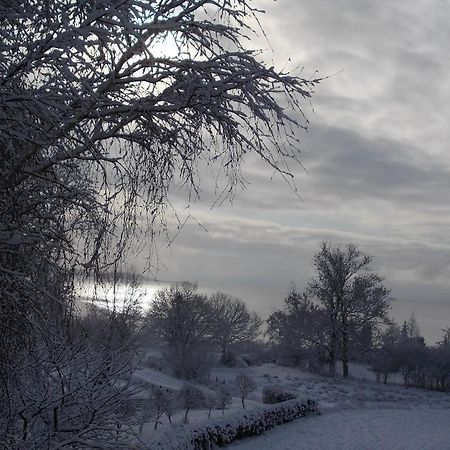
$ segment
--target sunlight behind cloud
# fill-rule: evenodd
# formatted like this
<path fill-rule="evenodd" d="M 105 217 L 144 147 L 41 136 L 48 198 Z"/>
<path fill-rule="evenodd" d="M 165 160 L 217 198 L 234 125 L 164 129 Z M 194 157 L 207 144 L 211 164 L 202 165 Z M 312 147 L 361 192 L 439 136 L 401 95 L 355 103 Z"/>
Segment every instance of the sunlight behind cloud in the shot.
<path fill-rule="evenodd" d="M 149 308 L 158 291 L 169 287 L 170 283 L 160 282 L 147 282 L 133 289 L 130 285 L 120 283 L 114 288 L 110 285 L 95 286 L 93 283 L 86 283 L 81 285 L 79 289 L 79 295 L 83 302 L 88 304 L 91 303 L 97 306 L 106 308 L 111 310 L 115 309 L 119 311 L 126 307 L 135 303 L 142 307 L 144 311 Z"/>

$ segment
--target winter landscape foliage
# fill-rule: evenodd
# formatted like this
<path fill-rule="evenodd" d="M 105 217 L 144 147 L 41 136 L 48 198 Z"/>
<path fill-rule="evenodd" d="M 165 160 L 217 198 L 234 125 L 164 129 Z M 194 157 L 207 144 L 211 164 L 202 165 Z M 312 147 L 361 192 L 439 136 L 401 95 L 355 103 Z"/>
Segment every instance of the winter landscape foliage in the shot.
<path fill-rule="evenodd" d="M 0 187 L 0 321 L 2 341 L 0 360 L 1 389 L 0 440 L 9 448 L 128 447 L 130 436 L 134 434 L 131 377 L 136 361 L 136 348 L 132 340 L 138 309 L 135 303 L 122 310 L 94 311 L 80 320 L 77 310 L 75 282 L 87 275 L 97 283 L 117 284 L 119 267 L 131 247 L 135 249 L 165 230 L 164 212 L 169 205 L 167 194 L 175 182 L 185 185 L 188 195 L 195 195 L 199 187 L 197 167 L 203 161 L 225 173 L 225 196 L 241 181 L 240 166 L 243 155 L 252 152 L 288 178 L 284 162 L 297 160 L 295 129 L 304 125 L 295 118 L 303 98 L 309 97 L 315 81 L 300 78 L 267 66 L 240 43 L 258 12 L 247 0 L 218 2 L 199 0 L 166 1 L 108 0 L 94 1 L 52 0 L 6 1 L 0 2 Z"/>
<path fill-rule="evenodd" d="M 448 412 L 450 330 L 444 331 L 442 343 L 427 347 L 413 318 L 400 327 L 388 317 L 390 296 L 382 277 L 370 271 L 371 258 L 354 245 L 340 246 L 324 242 L 313 260 L 315 276 L 302 294 L 293 288 L 282 310 L 274 312 L 266 323 L 241 300 L 222 292 L 207 296 L 193 283 L 183 282 L 158 292 L 148 311 L 142 310 L 138 277 L 121 272 L 129 256 L 168 232 L 165 214 L 172 206 L 167 197 L 173 187 L 184 187 L 187 199 L 198 197 L 202 163 L 222 177 L 217 202 L 231 196 L 243 180 L 240 168 L 246 154 L 254 154 L 283 177 L 294 191 L 291 166 L 299 162 L 298 132 L 308 124 L 301 108 L 320 79 L 306 79 L 265 64 L 260 54 L 243 46 L 246 36 L 253 34 L 260 13 L 250 0 L 26 0 L 1 0 L 0 9 L 0 449 L 209 448 L 259 434 L 272 427 L 322 410 L 356 407 L 361 403 L 390 402 L 395 395 L 406 408 L 422 404 Z M 103 302 L 81 302 L 79 287 L 89 280 L 96 288 L 109 287 L 113 298 Z M 365 372 L 366 381 L 348 381 L 354 361 L 371 369 L 377 381 L 402 383 L 438 392 L 378 384 Z M 127 285 L 126 295 L 118 302 L 117 288 Z M 337 378 L 337 363 L 341 363 L 344 380 Z"/>

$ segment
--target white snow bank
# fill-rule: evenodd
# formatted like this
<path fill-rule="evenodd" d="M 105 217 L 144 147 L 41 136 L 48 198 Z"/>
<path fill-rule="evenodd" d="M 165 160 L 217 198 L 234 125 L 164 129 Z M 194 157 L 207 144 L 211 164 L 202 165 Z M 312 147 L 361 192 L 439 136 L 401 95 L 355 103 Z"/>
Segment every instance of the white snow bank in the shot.
<path fill-rule="evenodd" d="M 450 409 L 428 409 L 399 410 L 398 409 L 354 410 L 338 411 L 325 414 L 319 417 L 307 418 L 272 429 L 263 435 L 234 443 L 229 448 L 235 450 L 258 450 L 265 449 L 292 450 L 300 448 L 319 450 L 365 450 L 384 449 L 407 450 L 431 450 L 450 449 Z"/>

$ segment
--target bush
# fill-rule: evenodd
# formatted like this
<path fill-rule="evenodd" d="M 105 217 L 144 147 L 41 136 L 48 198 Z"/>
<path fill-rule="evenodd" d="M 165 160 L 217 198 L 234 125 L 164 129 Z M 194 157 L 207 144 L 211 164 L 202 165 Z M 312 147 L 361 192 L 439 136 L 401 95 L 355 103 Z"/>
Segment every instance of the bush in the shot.
<path fill-rule="evenodd" d="M 199 408 L 203 406 L 205 400 L 205 396 L 202 390 L 196 386 L 189 383 L 185 383 L 180 390 L 178 394 L 178 398 L 181 406 L 185 411 L 184 419 L 184 423 L 188 423 L 188 414 L 191 409 L 195 408 Z"/>
<path fill-rule="evenodd" d="M 205 426 L 185 428 L 183 437 L 173 433 L 168 433 L 160 439 L 151 443 L 150 448 L 157 450 L 209 450 L 218 446 L 221 447 L 229 445 L 232 442 L 239 439 L 260 435 L 272 427 L 286 423 L 300 417 L 304 417 L 311 414 L 319 414 L 317 402 L 309 400 L 305 401 L 291 400 L 277 405 L 268 406 L 250 411 L 242 411 L 231 417 L 220 418 Z"/>
<path fill-rule="evenodd" d="M 232 403 L 232 397 L 231 393 L 227 387 L 225 386 L 219 386 L 216 390 L 216 400 L 218 409 L 222 410 L 222 415 L 224 415 L 224 411 L 226 407 Z"/>
<path fill-rule="evenodd" d="M 295 394 L 285 391 L 281 388 L 276 386 L 267 386 L 263 388 L 263 403 L 268 404 L 274 404 L 283 402 L 288 400 L 292 400 L 297 398 Z"/>
<path fill-rule="evenodd" d="M 245 410 L 245 400 L 249 394 L 257 389 L 257 385 L 253 379 L 245 374 L 241 373 L 236 377 L 235 384 L 239 395 L 241 399 L 242 406 Z"/>
<path fill-rule="evenodd" d="M 242 366 L 239 361 L 237 356 L 233 351 L 229 350 L 223 354 L 221 358 L 221 362 L 224 366 L 229 367 L 246 367 L 246 365 Z"/>

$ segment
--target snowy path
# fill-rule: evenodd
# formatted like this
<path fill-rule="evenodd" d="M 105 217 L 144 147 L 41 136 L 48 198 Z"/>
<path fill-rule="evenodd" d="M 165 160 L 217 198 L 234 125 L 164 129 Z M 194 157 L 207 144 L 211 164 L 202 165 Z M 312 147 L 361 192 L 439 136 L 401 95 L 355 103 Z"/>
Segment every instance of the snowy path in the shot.
<path fill-rule="evenodd" d="M 181 380 L 163 372 L 147 368 L 134 371 L 134 376 L 140 379 L 156 386 L 161 386 L 173 390 L 180 390 L 184 382 Z"/>
<path fill-rule="evenodd" d="M 241 441 L 228 447 L 234 450 L 260 450 L 265 449 L 288 450 L 378 450 L 450 450 L 450 409 L 413 409 L 409 410 L 389 409 L 374 409 L 372 410 L 353 410 L 337 411 L 326 413 L 321 416 L 304 418 L 276 428 L 267 432 L 262 436 Z"/>

